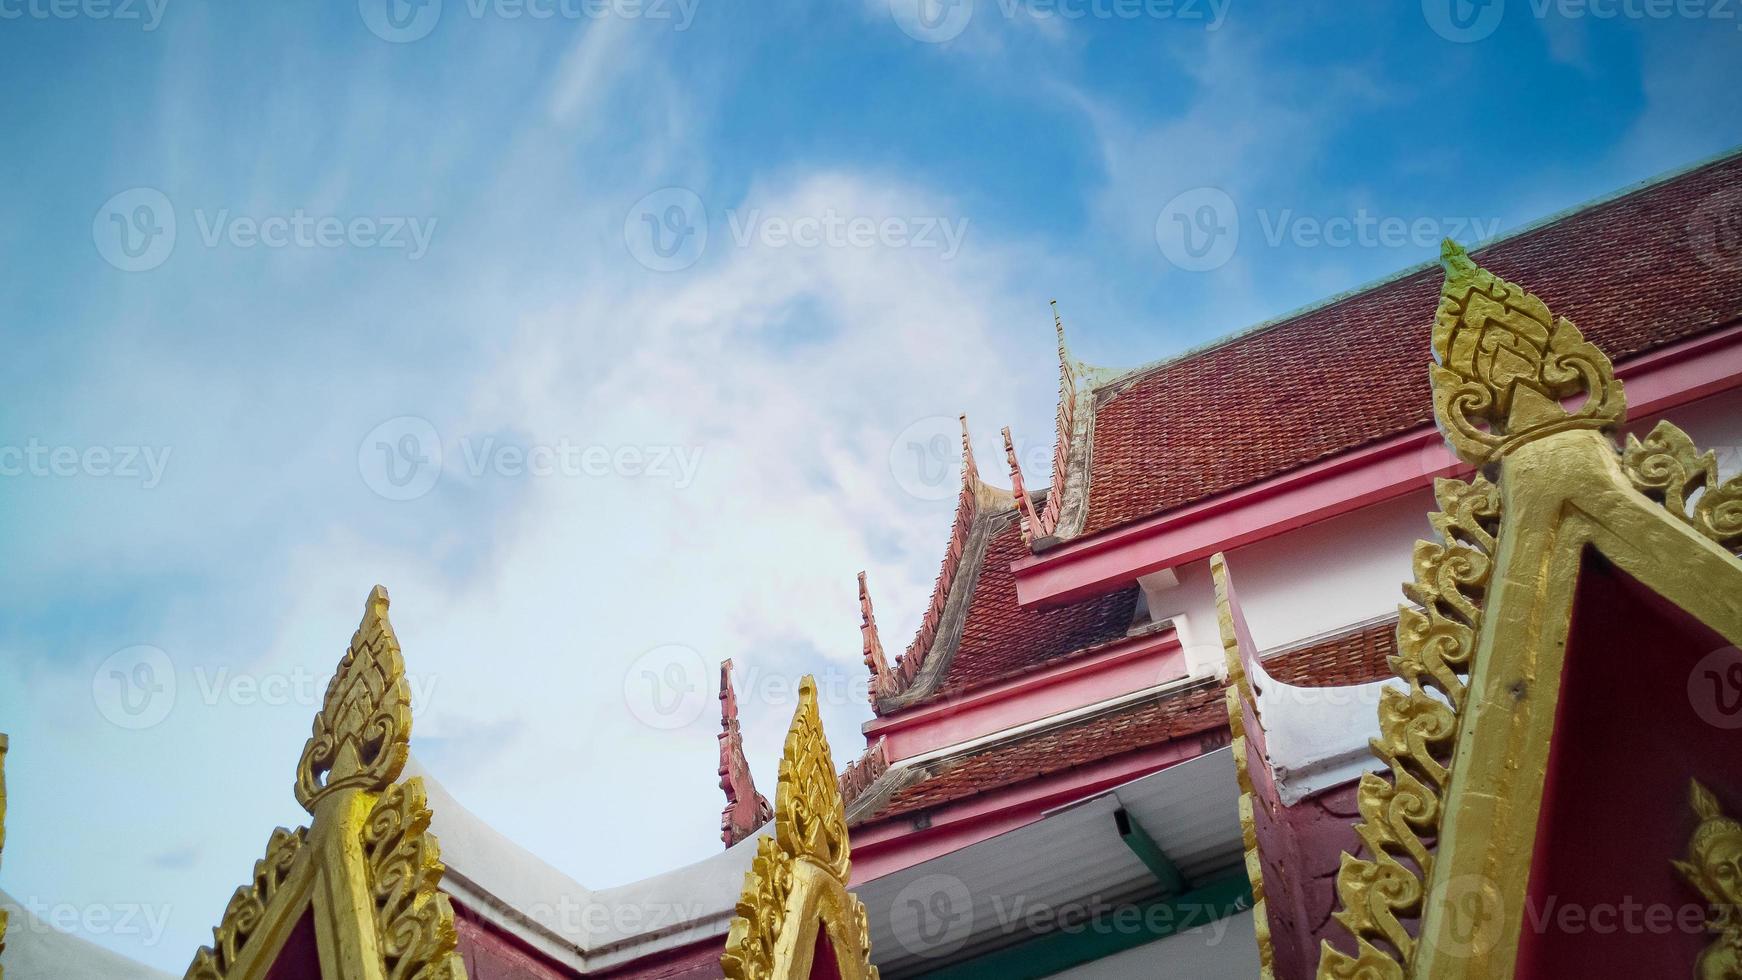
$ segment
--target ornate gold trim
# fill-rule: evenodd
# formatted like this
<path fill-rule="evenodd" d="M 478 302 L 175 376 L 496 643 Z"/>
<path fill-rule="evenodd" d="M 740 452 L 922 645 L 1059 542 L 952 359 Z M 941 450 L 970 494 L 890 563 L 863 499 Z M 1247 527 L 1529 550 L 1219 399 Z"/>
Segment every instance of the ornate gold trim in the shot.
<path fill-rule="evenodd" d="M 1231 734 L 1231 751 L 1234 759 L 1239 790 L 1238 811 L 1241 824 L 1245 866 L 1253 897 L 1253 920 L 1260 963 L 1260 980 L 1275 980 L 1275 959 L 1255 817 L 1256 795 L 1250 772 L 1245 722 L 1247 705 L 1256 706 L 1256 701 L 1240 650 L 1239 630 L 1236 624 L 1231 584 L 1224 554 L 1216 553 L 1210 561 L 1215 590 L 1219 629 L 1224 649 L 1227 677 L 1225 696 Z"/>
<path fill-rule="evenodd" d="M 410 698 L 400 647 L 387 619 L 388 599 L 385 589 L 377 585 L 369 595 L 363 619 L 328 688 L 297 767 L 296 797 L 312 814 L 324 795 L 350 786 L 377 793 L 398 778 L 408 756 L 411 721 Z"/>
<path fill-rule="evenodd" d="M 1687 434 L 1667 420 L 1661 421 L 1643 441 L 1629 434 L 1623 454 L 1623 467 L 1636 489 L 1662 504 L 1668 511 L 1720 545 L 1733 550 L 1742 542 L 1742 475 L 1719 483 L 1715 453 L 1700 454 Z"/>
<path fill-rule="evenodd" d="M 1410 688 L 1382 699 L 1375 753 L 1390 768 L 1390 779 L 1370 774 L 1360 784 L 1358 833 L 1371 854 L 1363 860 L 1345 854 L 1338 878 L 1339 918 L 1357 937 L 1356 957 L 1324 945 L 1318 976 L 1464 980 L 1511 977 L 1523 926 L 1522 910 L 1536 836 L 1576 584 L 1588 548 L 1599 551 L 1624 572 L 1734 643 L 1742 643 L 1742 563 L 1726 550 L 1739 523 L 1736 487 L 1716 484 L 1714 461 L 1671 425 L 1618 451 L 1611 431 L 1625 418 L 1625 396 L 1607 358 L 1534 296 L 1478 267 L 1450 242 L 1442 254 L 1447 276 L 1435 325 L 1432 376 L 1437 420 L 1455 452 L 1493 477 L 1438 483 L 1440 544 L 1417 544 L 1411 597 L 1424 608 L 1402 610 L 1394 671 Z M 1472 934 L 1452 907 L 1478 897 L 1483 917 Z M 1421 928 L 1413 939 L 1400 921 L 1418 916 Z"/>
<path fill-rule="evenodd" d="M 721 962 L 726 976 L 735 980 L 797 980 L 811 975 L 818 931 L 825 928 L 843 980 L 876 980 L 878 972 L 869 960 L 869 934 L 865 908 L 847 889 L 850 872 L 850 845 L 844 809 L 830 751 L 821 725 L 814 679 L 806 675 L 799 685 L 800 700 L 783 750 L 774 807 L 774 835 L 759 838 L 757 855 L 746 877 Z"/>
<path fill-rule="evenodd" d="M 1563 317 L 1554 317 L 1541 299 L 1477 266 L 1454 241 L 1445 241 L 1441 256 L 1446 275 L 1431 337 L 1437 363 L 1429 367 L 1436 415 L 1450 445 L 1462 459 L 1477 466 L 1496 461 L 1522 444 L 1557 432 L 1579 429 L 1611 430 L 1625 419 L 1625 399 L 1608 358 Z M 1583 404 L 1569 413 L 1560 400 L 1578 395 L 1587 396 Z"/>
<path fill-rule="evenodd" d="M 248 943 L 267 921 L 277 898 L 287 881 L 306 877 L 306 868 L 298 868 L 298 861 L 306 863 L 304 847 L 307 837 L 307 828 L 286 829 L 280 826 L 272 832 L 264 857 L 256 862 L 250 884 L 239 887 L 233 895 L 218 926 L 214 927 L 214 944 L 198 950 L 186 976 L 187 980 L 225 980 L 237 966 L 245 950 L 255 953 Z"/>
<path fill-rule="evenodd" d="M 362 621 L 339 665 L 297 767 L 296 796 L 314 817 L 309 828 L 275 830 L 250 884 L 237 890 L 214 932 L 214 944 L 197 951 L 186 980 L 263 980 L 304 913 L 312 910 L 321 977 L 327 980 L 464 980 L 451 902 L 437 890 L 444 870 L 436 838 L 428 832 L 431 816 L 421 779 L 397 783 L 409 752 L 410 696 L 399 646 L 388 619 L 388 594 L 377 585 L 367 600 Z"/>
<path fill-rule="evenodd" d="M 456 949 L 457 935 L 451 902 L 437 887 L 445 870 L 435 838 L 427 832 L 432 817 L 421 777 L 393 785 L 376 800 L 362 834 L 382 956 L 387 980 L 463 980 L 465 973 Z"/>
<path fill-rule="evenodd" d="M 1491 555 L 1500 517 L 1499 488 L 1479 476 L 1473 483 L 1441 478 L 1434 487 L 1441 511 L 1429 517 L 1441 540 L 1417 542 L 1413 558 L 1415 581 L 1405 586 L 1405 594 L 1420 607 L 1399 606 L 1398 653 L 1390 662 L 1394 674 L 1409 684 L 1407 692 L 1385 689 L 1379 707 L 1381 735 L 1370 744 L 1375 755 L 1389 769 L 1389 779 L 1370 772 L 1362 777 L 1356 798 L 1361 819 L 1355 830 L 1370 856 L 1362 859 L 1344 853 L 1336 884 L 1341 909 L 1335 916 L 1358 941 L 1353 958 L 1326 942 L 1321 948 L 1320 978 L 1401 977 L 1416 943 L 1399 920 L 1418 917 L 1434 860 L 1426 842 L 1439 834 L 1459 715 L 1466 701 L 1466 680 L 1482 619 L 1481 606 L 1492 571 Z"/>

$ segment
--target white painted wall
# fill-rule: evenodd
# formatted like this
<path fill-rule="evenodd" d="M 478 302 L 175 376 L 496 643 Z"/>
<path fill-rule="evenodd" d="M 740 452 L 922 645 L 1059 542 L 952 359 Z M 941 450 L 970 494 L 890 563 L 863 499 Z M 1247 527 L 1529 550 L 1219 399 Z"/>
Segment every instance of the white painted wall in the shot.
<path fill-rule="evenodd" d="M 1427 516 L 1434 508 L 1432 492 L 1425 489 L 1231 552 L 1228 561 L 1254 641 L 1262 652 L 1392 613 L 1403 599 L 1401 585 L 1412 576 L 1411 558 L 1414 542 L 1433 535 Z"/>
<path fill-rule="evenodd" d="M 1177 635 L 1185 653 L 1188 671 L 1193 677 L 1221 675 L 1224 657 L 1217 620 L 1213 580 L 1206 560 L 1138 579 L 1145 591 L 1152 620 L 1173 619 Z"/>
<path fill-rule="evenodd" d="M 1056 980 L 1130 980 L 1135 977 L 1150 980 L 1249 980 L 1258 974 L 1259 966 L 1252 914 L 1247 912 L 1090 963 L 1055 974 Z"/>

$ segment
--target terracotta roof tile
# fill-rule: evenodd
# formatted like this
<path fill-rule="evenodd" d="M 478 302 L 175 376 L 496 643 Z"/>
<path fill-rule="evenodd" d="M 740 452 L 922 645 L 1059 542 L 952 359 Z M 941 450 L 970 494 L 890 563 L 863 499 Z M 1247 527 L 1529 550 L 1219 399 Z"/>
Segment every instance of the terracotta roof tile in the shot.
<path fill-rule="evenodd" d="M 1387 660 L 1396 654 L 1397 618 L 1391 617 L 1287 650 L 1265 658 L 1262 662 L 1265 672 L 1276 680 L 1296 686 L 1315 687 L 1362 684 L 1393 677 Z"/>
<path fill-rule="evenodd" d="M 1045 609 L 1021 608 L 1017 603 L 1012 563 L 1029 554 L 1014 511 L 996 519 L 958 642 L 940 684 L 925 700 L 938 698 L 1044 666 L 1087 648 L 1123 637 L 1132 625 L 1139 590 L 1136 585 L 1071 605 Z"/>
<path fill-rule="evenodd" d="M 1124 383 L 1095 412 L 1086 535 L 1153 515 L 1432 422 L 1426 356 L 1442 273 L 1434 266 L 1382 284 L 1208 350 L 1165 364 Z M 1701 230 L 1737 209 L 1742 154 L 1606 202 L 1472 253 L 1483 266 L 1539 295 L 1558 314 L 1567 317 L 1616 360 L 1731 322 L 1742 314 L 1742 280 L 1732 262 L 1701 253 Z"/>
<path fill-rule="evenodd" d="M 1194 734 L 1227 731 L 1226 707 L 1221 687 L 1205 685 L 1148 699 L 1121 709 L 999 743 L 966 756 L 933 763 L 923 777 L 900 788 L 873 813 L 856 822 L 876 820 L 935 807 Z"/>

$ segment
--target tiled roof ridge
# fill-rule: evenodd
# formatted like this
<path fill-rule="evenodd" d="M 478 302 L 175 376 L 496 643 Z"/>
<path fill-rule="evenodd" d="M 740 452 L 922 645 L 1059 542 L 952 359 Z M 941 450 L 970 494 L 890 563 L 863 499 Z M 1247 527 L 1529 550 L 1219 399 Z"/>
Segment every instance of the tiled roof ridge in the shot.
<path fill-rule="evenodd" d="M 1118 372 L 1106 370 L 1095 372 L 1090 381 L 1094 404 L 1113 398 L 1127 386 L 1153 373 L 1187 360 L 1251 338 L 1311 314 L 1364 295 L 1423 272 L 1440 269 L 1440 258 L 1436 257 L 1320 299 L 1226 335 L 1173 354 Z M 1572 218 L 1592 214 L 1679 179 L 1742 157 L 1742 146 L 1737 146 L 1683 167 L 1648 177 L 1627 186 L 1582 202 L 1468 246 L 1467 251 L 1471 253 L 1541 232 Z"/>
<path fill-rule="evenodd" d="M 1054 316 L 1059 368 L 1059 389 L 1055 421 L 1055 439 L 1049 485 L 1045 490 L 1026 495 L 1009 428 L 1003 431 L 1013 490 L 1018 508 L 1022 511 L 1024 542 L 1032 552 L 1039 552 L 1076 536 L 1088 509 L 1086 496 L 1089 452 L 1092 443 L 1093 401 L 1091 396 L 1095 380 L 1108 374 L 1072 357 L 1056 299 L 1050 303 Z"/>
<path fill-rule="evenodd" d="M 1200 724 L 1175 730 L 1158 740 L 1141 740 L 1119 745 L 1098 758 L 1111 759 L 1166 742 L 1203 736 L 1206 732 L 1225 734 L 1226 718 L 1217 711 L 1222 707 L 1219 682 L 1213 677 L 1204 677 L 1162 690 L 1117 700 L 1098 710 L 1079 714 L 1070 712 L 1053 724 L 1030 727 L 1008 735 L 977 742 L 956 752 L 913 765 L 903 765 L 894 769 L 854 808 L 850 820 L 855 825 L 870 823 L 978 796 L 995 788 L 1006 788 L 1046 776 L 1046 772 L 1034 773 L 930 804 L 919 804 L 897 798 L 904 789 L 956 771 L 961 765 L 1068 732 L 1081 732 L 1125 716 L 1138 717 L 1171 701 L 1179 701 L 1187 713 L 1203 709 L 1208 716 Z M 1204 698 L 1202 705 L 1194 703 L 1192 698 Z"/>
<path fill-rule="evenodd" d="M 845 806 L 851 808 L 860 797 L 888 772 L 890 764 L 887 755 L 886 738 L 879 738 L 876 742 L 869 745 L 859 758 L 849 763 L 838 779 L 840 793 Z"/>
<path fill-rule="evenodd" d="M 902 684 L 896 694 L 878 701 L 875 707 L 877 715 L 886 715 L 925 701 L 935 693 L 947 674 L 960 640 L 985 560 L 988 543 L 1017 516 L 1013 507 L 976 514 L 964 536 L 952 536 L 951 554 L 956 555 L 955 541 L 964 541 L 948 587 L 942 595 L 942 610 L 932 619 L 932 612 L 937 606 L 930 607 L 921 633 L 901 660 L 916 664 L 910 672 L 899 666 L 895 671 Z M 928 645 L 915 656 L 918 643 L 923 637 Z M 934 592 L 934 602 L 940 595 Z"/>
<path fill-rule="evenodd" d="M 959 417 L 962 429 L 962 479 L 948 547 L 919 627 L 904 653 L 880 676 L 872 651 L 882 651 L 871 613 L 868 590 L 862 589 L 862 635 L 868 667 L 873 672 L 872 705 L 879 716 L 891 708 L 890 701 L 904 701 L 927 681 L 939 675 L 939 661 L 948 659 L 933 654 L 947 649 L 954 633 L 950 620 L 957 629 L 984 554 L 987 526 L 993 518 L 1014 513 L 1014 500 L 1009 492 L 985 483 L 979 475 L 965 413 Z M 879 687 L 891 693 L 879 695 Z"/>

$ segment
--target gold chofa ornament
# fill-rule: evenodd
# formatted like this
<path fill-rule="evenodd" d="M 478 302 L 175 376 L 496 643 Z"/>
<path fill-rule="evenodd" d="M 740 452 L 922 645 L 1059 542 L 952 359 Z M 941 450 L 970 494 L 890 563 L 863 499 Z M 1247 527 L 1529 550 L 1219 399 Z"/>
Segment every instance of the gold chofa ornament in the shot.
<path fill-rule="evenodd" d="M 844 807 L 831 755 L 821 724 L 814 679 L 806 675 L 799 685 L 800 700 L 781 757 L 774 812 L 773 835 L 759 837 L 757 854 L 745 881 L 722 959 L 724 974 L 732 980 L 799 980 L 812 976 L 825 939 L 841 980 L 877 980 L 878 970 L 870 964 L 867 916 L 863 904 L 847 890 L 850 870 L 850 847 Z"/>
<path fill-rule="evenodd" d="M 1742 892 L 1742 824 L 1723 814 L 1715 795 L 1698 781 L 1691 781 L 1690 801 L 1700 822 L 1689 842 L 1687 860 L 1671 862 L 1676 870 L 1701 893 L 1712 909 L 1707 927 L 1719 937 L 1702 954 L 1696 966 L 1696 980 L 1742 980 Z"/>
<path fill-rule="evenodd" d="M 1431 338 L 1437 363 L 1429 368 L 1436 414 L 1451 448 L 1466 462 L 1479 466 L 1499 459 L 1521 443 L 1566 430 L 1612 428 L 1624 421 L 1625 401 L 1608 359 L 1565 318 L 1554 316 L 1540 298 L 1478 266 L 1457 244 L 1448 240 L 1441 250 L 1446 276 Z M 1569 412 L 1560 400 L 1584 394 L 1584 402 Z"/>

